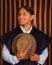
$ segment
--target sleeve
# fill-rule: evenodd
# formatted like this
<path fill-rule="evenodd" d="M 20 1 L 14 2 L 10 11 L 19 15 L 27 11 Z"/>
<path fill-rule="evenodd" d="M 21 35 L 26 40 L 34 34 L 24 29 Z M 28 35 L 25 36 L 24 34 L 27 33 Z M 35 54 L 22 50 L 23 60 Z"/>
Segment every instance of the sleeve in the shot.
<path fill-rule="evenodd" d="M 43 65 L 46 60 L 48 56 L 48 49 L 46 48 L 42 53 L 40 56 L 40 61 L 39 59 L 38 64 L 42 64 Z"/>
<path fill-rule="evenodd" d="M 47 44 L 52 43 L 52 37 L 47 36 L 49 35 L 44 34 L 45 39 Z"/>
<path fill-rule="evenodd" d="M 10 37 L 11 35 L 12 34 L 8 33 L 7 34 L 0 36 L 0 41 L 1 39 L 2 43 L 6 43 Z"/>
<path fill-rule="evenodd" d="M 19 62 L 19 61 L 16 57 L 16 56 L 11 55 L 5 44 L 3 46 L 2 52 L 2 56 L 5 61 L 11 64 L 15 64 Z"/>
<path fill-rule="evenodd" d="M 1 35 L 0 38 L 0 43 L 3 44 L 4 42 L 4 41 Z"/>

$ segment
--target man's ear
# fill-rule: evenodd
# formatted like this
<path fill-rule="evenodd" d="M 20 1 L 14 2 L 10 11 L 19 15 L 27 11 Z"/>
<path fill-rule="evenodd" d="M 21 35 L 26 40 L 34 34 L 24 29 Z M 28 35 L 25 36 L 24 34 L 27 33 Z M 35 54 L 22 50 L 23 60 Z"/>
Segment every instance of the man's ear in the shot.
<path fill-rule="evenodd" d="M 35 16 L 36 15 L 32 15 L 31 18 L 31 20 L 34 20 Z"/>

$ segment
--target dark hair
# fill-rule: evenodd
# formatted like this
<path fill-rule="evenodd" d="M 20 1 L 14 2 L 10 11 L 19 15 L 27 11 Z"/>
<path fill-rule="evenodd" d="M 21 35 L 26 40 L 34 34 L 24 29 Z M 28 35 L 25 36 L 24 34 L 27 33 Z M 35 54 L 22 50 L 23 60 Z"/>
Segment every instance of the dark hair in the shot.
<path fill-rule="evenodd" d="M 17 16 L 18 18 L 19 11 L 23 8 L 27 10 L 31 15 L 34 15 L 34 10 L 29 6 L 23 6 L 18 9 L 17 10 Z M 35 20 L 32 20 L 31 24 L 33 24 L 33 21 Z M 18 25 L 20 24 L 18 23 L 17 23 Z"/>
<path fill-rule="evenodd" d="M 34 15 L 34 10 L 29 6 L 23 6 L 19 8 L 17 13 L 19 13 L 19 11 L 23 8 L 27 10 L 31 15 Z"/>

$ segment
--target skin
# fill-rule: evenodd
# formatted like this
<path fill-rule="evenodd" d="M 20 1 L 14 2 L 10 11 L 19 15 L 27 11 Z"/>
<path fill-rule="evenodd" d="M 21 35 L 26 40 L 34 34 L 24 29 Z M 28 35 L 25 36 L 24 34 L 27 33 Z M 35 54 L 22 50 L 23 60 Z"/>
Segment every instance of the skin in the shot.
<path fill-rule="evenodd" d="M 18 18 L 18 20 L 19 24 L 25 28 L 25 30 L 28 30 L 31 26 L 31 22 L 34 16 L 35 15 L 31 15 L 28 11 L 23 8 L 19 11 Z"/>
<path fill-rule="evenodd" d="M 27 30 L 33 25 L 31 23 L 32 21 L 35 17 L 35 15 L 31 15 L 26 9 L 22 8 L 21 8 L 18 15 L 18 23 L 26 30 Z M 25 59 L 25 57 L 27 53 L 27 51 L 24 52 L 20 51 L 19 52 L 18 51 L 16 55 L 17 59 L 21 60 Z M 29 56 L 29 59 L 32 61 L 39 61 L 40 60 L 40 56 L 37 54 L 33 54 Z"/>

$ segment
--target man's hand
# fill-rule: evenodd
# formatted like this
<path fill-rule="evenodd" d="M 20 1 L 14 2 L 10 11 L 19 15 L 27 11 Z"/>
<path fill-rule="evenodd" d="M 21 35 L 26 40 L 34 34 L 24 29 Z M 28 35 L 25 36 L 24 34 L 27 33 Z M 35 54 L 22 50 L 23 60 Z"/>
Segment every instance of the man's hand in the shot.
<path fill-rule="evenodd" d="M 27 52 L 27 51 L 24 52 L 20 51 L 19 53 L 18 51 L 16 55 L 17 59 L 21 60 L 25 59 Z"/>
<path fill-rule="evenodd" d="M 30 55 L 30 60 L 33 61 L 39 61 L 40 60 L 40 56 L 37 54 L 34 54 Z"/>

